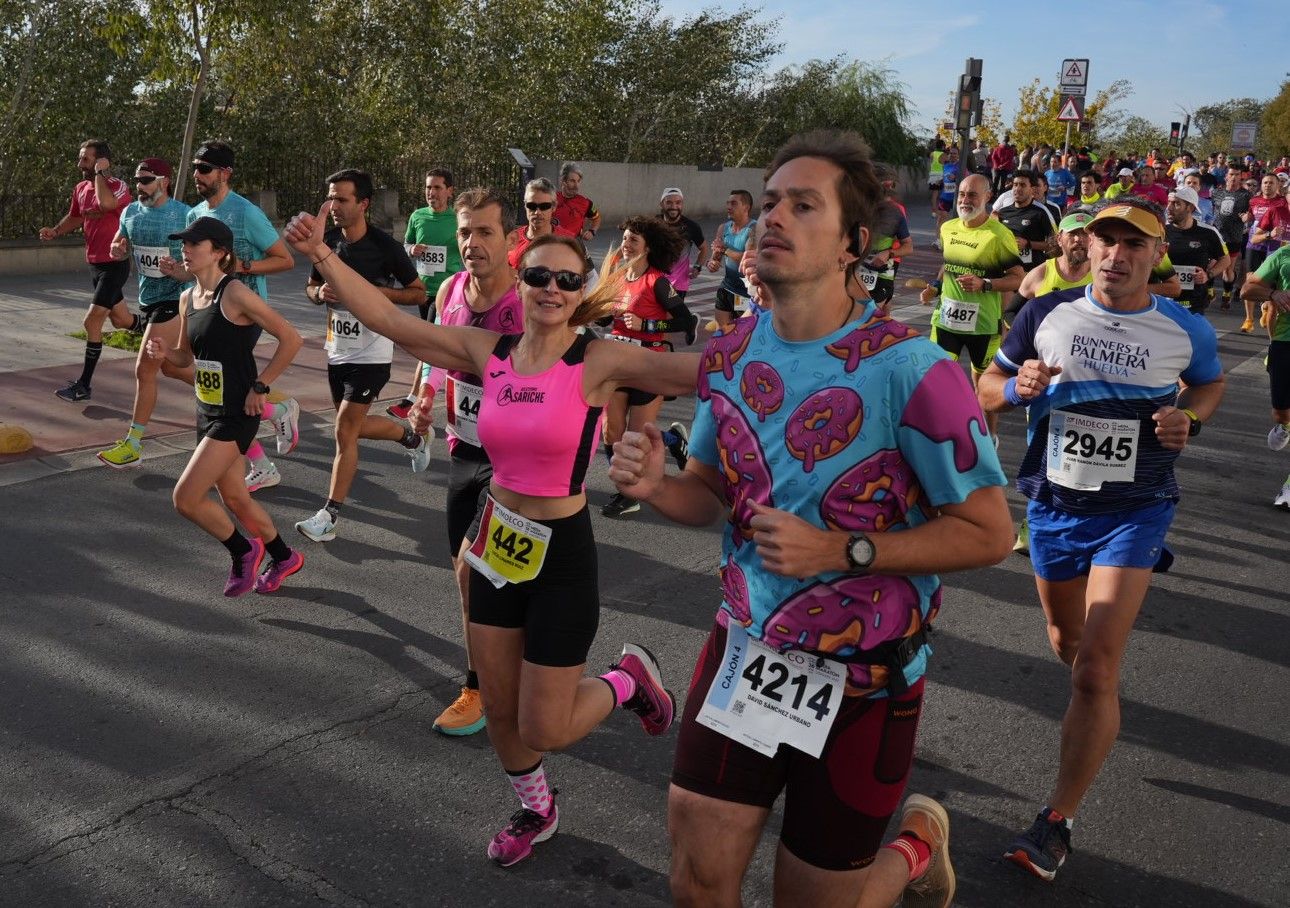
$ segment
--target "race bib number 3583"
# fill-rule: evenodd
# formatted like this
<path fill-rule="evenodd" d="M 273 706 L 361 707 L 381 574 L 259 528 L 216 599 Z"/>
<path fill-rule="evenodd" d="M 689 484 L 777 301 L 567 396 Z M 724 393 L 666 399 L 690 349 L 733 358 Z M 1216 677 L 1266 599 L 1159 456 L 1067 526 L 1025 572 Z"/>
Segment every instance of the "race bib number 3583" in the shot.
<path fill-rule="evenodd" d="M 815 757 L 820 756 L 841 703 L 845 684 L 845 665 L 797 650 L 782 653 L 748 636 L 742 625 L 732 621 L 727 631 L 727 645 L 720 666 L 696 719 L 699 723 L 772 758 L 782 743 Z"/>

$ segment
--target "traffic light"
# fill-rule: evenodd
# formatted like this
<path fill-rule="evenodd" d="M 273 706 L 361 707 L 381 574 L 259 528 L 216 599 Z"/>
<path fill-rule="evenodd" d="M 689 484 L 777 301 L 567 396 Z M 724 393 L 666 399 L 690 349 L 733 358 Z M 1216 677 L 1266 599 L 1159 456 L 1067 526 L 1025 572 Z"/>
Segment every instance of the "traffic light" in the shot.
<path fill-rule="evenodd" d="M 1182 127 L 1181 122 L 1173 121 L 1170 127 L 1170 142 L 1176 142 L 1180 140 Z"/>
<path fill-rule="evenodd" d="M 980 123 L 982 111 L 981 86 L 982 60 L 978 58 L 968 58 L 965 65 L 965 73 L 961 75 L 956 104 L 956 118 L 955 127 L 959 130 L 967 130 Z"/>

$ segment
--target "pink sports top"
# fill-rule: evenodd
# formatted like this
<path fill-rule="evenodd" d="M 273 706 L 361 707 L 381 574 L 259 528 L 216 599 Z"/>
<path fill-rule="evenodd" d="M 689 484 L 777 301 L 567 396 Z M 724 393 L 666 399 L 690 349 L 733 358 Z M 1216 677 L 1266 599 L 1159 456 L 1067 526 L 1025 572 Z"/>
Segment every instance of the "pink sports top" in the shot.
<path fill-rule="evenodd" d="M 583 492 L 585 474 L 598 441 L 603 408 L 589 405 L 582 392 L 585 349 L 594 336 L 579 335 L 557 363 L 537 375 L 518 375 L 511 365 L 510 354 L 521 335 L 500 336 L 485 370 L 482 399 L 478 417 L 478 434 L 493 466 L 493 479 L 502 487 L 520 494 L 542 497 L 565 497 Z"/>

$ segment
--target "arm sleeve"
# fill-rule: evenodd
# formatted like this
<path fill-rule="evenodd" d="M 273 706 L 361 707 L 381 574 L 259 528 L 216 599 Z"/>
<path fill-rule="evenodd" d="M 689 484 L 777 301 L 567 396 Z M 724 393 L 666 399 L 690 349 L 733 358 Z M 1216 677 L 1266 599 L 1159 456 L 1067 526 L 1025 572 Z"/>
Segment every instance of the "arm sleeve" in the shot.
<path fill-rule="evenodd" d="M 902 214 L 893 232 L 893 236 L 898 242 L 902 242 L 910 237 L 911 233 L 909 227 L 907 218 Z"/>

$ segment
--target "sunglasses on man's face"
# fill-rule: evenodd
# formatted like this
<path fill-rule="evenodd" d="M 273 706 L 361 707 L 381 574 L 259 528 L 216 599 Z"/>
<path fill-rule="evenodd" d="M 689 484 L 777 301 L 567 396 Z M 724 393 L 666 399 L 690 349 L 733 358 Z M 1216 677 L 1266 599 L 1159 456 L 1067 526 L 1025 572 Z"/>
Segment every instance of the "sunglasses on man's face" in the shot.
<path fill-rule="evenodd" d="M 147 186 L 152 184 L 157 178 L 155 175 L 147 174 L 136 174 L 135 180 L 138 184 Z"/>
<path fill-rule="evenodd" d="M 196 172 L 204 175 L 208 175 L 213 171 L 220 168 L 205 162 L 193 162 L 193 167 Z"/>
<path fill-rule="evenodd" d="M 530 211 L 546 211 L 551 209 L 554 207 L 554 203 L 550 202 L 525 202 L 525 208 Z"/>
<path fill-rule="evenodd" d="M 558 288 L 565 291 L 576 291 L 582 288 L 584 284 L 584 275 L 570 270 L 553 271 L 545 266 L 536 266 L 522 269 L 519 276 L 523 282 L 531 287 L 540 289 L 548 286 L 550 281 L 554 277 Z"/>

